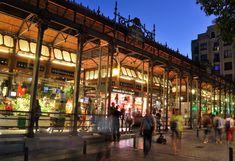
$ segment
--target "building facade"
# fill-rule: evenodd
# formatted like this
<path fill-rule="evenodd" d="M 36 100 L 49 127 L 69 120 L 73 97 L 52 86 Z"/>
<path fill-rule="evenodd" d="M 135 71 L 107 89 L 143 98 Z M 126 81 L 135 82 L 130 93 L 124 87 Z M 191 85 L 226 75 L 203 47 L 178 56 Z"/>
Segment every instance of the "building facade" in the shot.
<path fill-rule="evenodd" d="M 208 27 L 206 32 L 198 35 L 197 39 L 193 40 L 191 46 L 192 44 L 192 59 L 201 63 L 202 64 L 206 65 L 212 71 L 223 76 L 227 79 L 230 80 L 234 80 L 235 78 L 235 44 L 234 42 L 229 44 L 222 41 L 219 37 L 219 31 L 216 27 L 216 25 L 213 25 Z"/>

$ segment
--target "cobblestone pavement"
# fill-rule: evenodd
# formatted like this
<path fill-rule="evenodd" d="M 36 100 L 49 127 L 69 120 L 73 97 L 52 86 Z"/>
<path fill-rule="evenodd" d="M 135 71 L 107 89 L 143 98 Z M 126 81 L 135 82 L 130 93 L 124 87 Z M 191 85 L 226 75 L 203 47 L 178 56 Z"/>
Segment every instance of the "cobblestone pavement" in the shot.
<path fill-rule="evenodd" d="M 218 144 L 214 143 L 213 138 L 213 134 L 211 134 L 210 142 L 206 144 L 203 144 L 201 139 L 196 137 L 196 132 L 187 130 L 183 133 L 181 148 L 177 154 L 173 155 L 171 148 L 170 135 L 167 135 L 167 144 L 165 145 L 154 143 L 152 144 L 152 148 L 148 156 L 144 157 L 143 153 L 142 140 L 140 137 L 138 140 L 138 148 L 134 149 L 133 146 L 133 139 L 123 140 L 117 143 L 112 143 L 106 146 L 100 147 L 100 152 L 98 151 L 94 152 L 90 151 L 87 155 L 69 159 L 67 161 L 122 161 L 142 161 L 146 160 L 155 161 L 229 161 L 228 154 L 228 146 L 225 142 L 222 144 Z M 201 137 L 203 135 L 201 131 Z M 231 147 L 235 147 L 232 144 Z M 154 136 L 154 141 L 156 138 Z"/>
<path fill-rule="evenodd" d="M 83 155 L 83 145 L 73 150 L 68 150 L 65 146 L 62 150 L 56 148 L 46 149 L 42 149 L 39 151 L 29 152 L 29 161 L 143 161 L 147 160 L 152 161 L 229 161 L 228 154 L 229 152 L 227 144 L 224 141 L 223 144 L 216 144 L 213 140 L 213 133 L 211 136 L 209 143 L 205 144 L 202 143 L 202 132 L 200 132 L 200 138 L 196 138 L 196 131 L 186 130 L 183 134 L 181 147 L 177 155 L 173 155 L 171 147 L 171 143 L 170 134 L 165 134 L 167 141 L 167 145 L 158 144 L 154 142 L 158 136 L 153 137 L 152 149 L 147 157 L 144 157 L 143 152 L 142 139 L 141 137 L 137 138 L 137 147 L 135 150 L 133 147 L 133 138 L 128 138 L 128 135 L 121 137 L 126 138 L 118 142 L 107 143 L 103 143 L 87 144 L 87 154 Z M 17 154 L 10 154 L 9 156 L 1 157 L 0 155 L 0 161 L 23 161 L 23 155 L 13 156 Z M 230 146 L 235 148 L 235 143 Z"/>

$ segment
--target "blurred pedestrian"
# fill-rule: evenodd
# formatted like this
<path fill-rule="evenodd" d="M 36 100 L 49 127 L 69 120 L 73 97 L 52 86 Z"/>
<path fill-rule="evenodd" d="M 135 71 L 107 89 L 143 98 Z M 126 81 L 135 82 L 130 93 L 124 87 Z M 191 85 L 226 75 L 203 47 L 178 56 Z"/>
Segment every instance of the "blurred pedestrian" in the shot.
<path fill-rule="evenodd" d="M 211 130 L 212 126 L 212 121 L 209 115 L 208 114 L 204 114 L 203 117 L 203 121 L 202 119 L 203 123 L 204 131 L 204 136 L 203 143 L 208 143 L 209 139 L 208 140 L 208 136 Z"/>
<path fill-rule="evenodd" d="M 220 116 L 222 115 L 217 115 L 219 116 L 215 116 L 213 120 L 213 124 L 215 133 L 215 140 L 217 144 L 222 144 L 222 133 L 224 126 L 224 119 Z"/>
<path fill-rule="evenodd" d="M 232 117 L 227 117 L 229 118 L 226 118 L 225 122 L 225 126 L 226 136 L 227 144 L 230 145 L 233 140 L 233 135 L 234 125 L 234 121 Z"/>
<path fill-rule="evenodd" d="M 35 103 L 34 111 L 35 109 L 34 114 L 34 123 L 36 124 L 35 129 L 36 127 L 36 132 L 37 132 L 39 128 L 39 124 L 38 124 L 40 116 L 41 116 L 41 107 L 39 103 L 39 102 L 38 98 Z"/>
<path fill-rule="evenodd" d="M 172 149 L 174 154 L 177 154 L 177 149 L 181 148 L 181 140 L 183 128 L 183 117 L 179 114 L 179 110 L 177 109 L 173 109 L 172 116 L 170 123 L 170 125 L 172 133 Z"/>
<path fill-rule="evenodd" d="M 149 109 L 147 109 L 146 112 L 146 114 L 142 120 L 140 128 L 140 131 L 143 135 L 143 146 L 144 156 L 148 156 L 147 155 L 149 152 L 151 148 L 152 136 L 153 132 L 154 134 L 155 126 L 154 119 L 151 114 Z"/>
<path fill-rule="evenodd" d="M 112 130 L 113 136 L 113 141 L 120 141 L 120 124 L 119 119 L 121 115 L 121 112 L 119 110 L 119 106 L 117 105 L 113 112 L 112 116 L 113 116 L 112 128 L 113 132 Z"/>

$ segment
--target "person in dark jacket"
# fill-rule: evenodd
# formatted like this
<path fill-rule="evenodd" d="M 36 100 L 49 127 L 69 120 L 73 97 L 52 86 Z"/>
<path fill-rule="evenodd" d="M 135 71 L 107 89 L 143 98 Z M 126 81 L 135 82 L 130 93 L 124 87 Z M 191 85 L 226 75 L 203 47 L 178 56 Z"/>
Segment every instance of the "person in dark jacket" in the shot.
<path fill-rule="evenodd" d="M 121 115 L 121 113 L 118 109 L 118 105 L 117 105 L 112 114 L 113 118 L 112 116 L 113 120 L 112 119 L 113 134 L 113 141 L 120 141 L 120 130 L 119 132 L 120 124 L 119 119 Z"/>
<path fill-rule="evenodd" d="M 41 107 L 39 103 L 39 102 L 38 98 L 36 101 L 34 111 L 35 109 L 34 116 L 34 124 L 36 124 L 35 129 L 36 127 L 36 132 L 37 132 L 39 128 L 39 124 L 38 124 L 40 116 L 41 116 Z"/>

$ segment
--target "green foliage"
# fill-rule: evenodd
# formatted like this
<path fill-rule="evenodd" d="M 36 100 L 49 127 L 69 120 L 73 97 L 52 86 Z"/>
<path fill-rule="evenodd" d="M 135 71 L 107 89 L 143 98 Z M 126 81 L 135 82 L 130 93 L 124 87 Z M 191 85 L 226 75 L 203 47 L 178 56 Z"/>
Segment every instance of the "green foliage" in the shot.
<path fill-rule="evenodd" d="M 216 19 L 214 21 L 217 25 L 220 31 L 220 35 L 223 41 L 230 43 L 234 41 L 233 40 L 235 36 L 235 0 L 196 0 L 197 4 L 200 4 L 201 8 L 206 14 L 207 15 L 215 15 L 216 17 Z"/>

